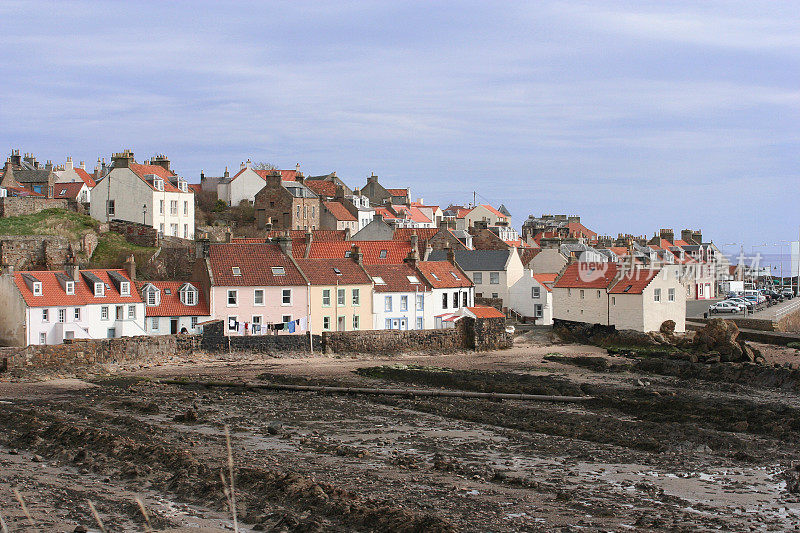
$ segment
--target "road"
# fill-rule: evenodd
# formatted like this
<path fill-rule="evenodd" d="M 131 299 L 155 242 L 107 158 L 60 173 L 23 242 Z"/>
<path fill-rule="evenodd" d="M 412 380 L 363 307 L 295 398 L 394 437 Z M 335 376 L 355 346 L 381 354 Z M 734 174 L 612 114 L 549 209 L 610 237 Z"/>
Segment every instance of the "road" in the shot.
<path fill-rule="evenodd" d="M 794 298 L 780 303 L 771 307 L 766 307 L 762 310 L 749 315 L 749 317 L 760 319 L 773 319 L 778 318 L 787 312 L 800 310 L 800 298 Z M 686 305 L 686 314 L 687 318 L 698 317 L 702 317 L 704 313 L 708 312 L 709 306 L 716 302 L 721 301 L 721 299 L 714 299 L 712 300 L 687 300 Z M 728 315 L 718 315 L 723 317 Z M 744 316 L 740 314 L 735 316 Z"/>

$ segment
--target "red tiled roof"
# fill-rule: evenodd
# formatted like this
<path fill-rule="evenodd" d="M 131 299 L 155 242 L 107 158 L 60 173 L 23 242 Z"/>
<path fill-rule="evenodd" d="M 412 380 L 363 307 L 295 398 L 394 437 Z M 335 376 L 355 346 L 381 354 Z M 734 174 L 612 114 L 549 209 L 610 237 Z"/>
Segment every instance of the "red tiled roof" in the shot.
<path fill-rule="evenodd" d="M 559 274 L 556 273 L 543 273 L 539 274 L 533 274 L 533 278 L 543 286 L 544 286 L 547 291 L 551 292 L 553 283 Z"/>
<path fill-rule="evenodd" d="M 321 242 L 340 241 L 344 241 L 346 236 L 346 230 L 311 230 L 312 236 L 312 241 Z M 289 236 L 293 239 L 305 239 L 306 230 L 290 230 Z M 285 234 L 285 230 L 272 230 L 267 233 L 267 237 L 274 238 Z"/>
<path fill-rule="evenodd" d="M 291 286 L 306 285 L 306 281 L 294 264 L 281 250 L 277 244 L 246 244 L 227 243 L 223 244 L 210 244 L 209 249 L 209 262 L 212 272 L 214 285 L 219 286 Z M 272 267 L 283 267 L 284 275 L 273 274 Z M 238 267 L 240 272 L 239 277 L 233 274 L 233 267 Z"/>
<path fill-rule="evenodd" d="M 66 277 L 65 271 L 21 271 L 14 274 L 15 282 L 28 306 L 33 307 L 79 306 L 91 304 L 108 304 L 135 303 L 142 302 L 132 283 L 130 287 L 130 296 L 120 296 L 116 286 L 109 276 L 109 272 L 115 272 L 120 274 L 130 283 L 130 279 L 124 270 L 80 270 L 81 274 L 87 273 L 95 276 L 106 285 L 104 297 L 94 297 L 94 286 L 81 275 L 75 285 L 74 295 L 67 295 L 57 277 L 58 273 Z M 42 295 L 35 297 L 22 276 L 26 273 L 42 283 Z"/>
<path fill-rule="evenodd" d="M 336 220 L 341 221 L 357 221 L 356 217 L 351 214 L 341 202 L 336 202 L 331 201 L 327 202 L 323 202 L 325 207 Z"/>
<path fill-rule="evenodd" d="M 374 208 L 376 216 L 377 215 L 381 215 L 383 219 L 397 219 L 398 217 L 387 208 L 383 207 L 376 207 Z"/>
<path fill-rule="evenodd" d="M 504 219 L 508 218 L 507 217 L 492 206 L 487 204 L 483 204 L 482 206 L 500 218 Z"/>
<path fill-rule="evenodd" d="M 90 188 L 95 187 L 96 183 L 92 174 L 90 174 L 85 170 L 79 167 L 75 167 L 74 170 L 83 181 Z"/>
<path fill-rule="evenodd" d="M 420 241 L 426 241 L 431 239 L 439 230 L 439 228 L 399 228 L 394 230 L 393 240 L 404 241 L 410 241 L 412 235 L 415 233 Z"/>
<path fill-rule="evenodd" d="M 196 183 L 198 184 L 188 184 L 188 188 L 196 193 L 201 192 L 202 192 L 202 184 Z"/>
<path fill-rule="evenodd" d="M 681 239 L 679 239 L 674 241 L 674 245 L 677 246 L 688 246 L 689 244 L 685 241 Z"/>
<path fill-rule="evenodd" d="M 587 228 L 581 223 L 572 222 L 567 224 L 570 236 L 577 237 L 582 236 L 588 238 L 593 239 L 597 237 L 597 233 L 592 231 Z"/>
<path fill-rule="evenodd" d="M 471 280 L 457 267 L 448 261 L 421 261 L 417 263 L 418 269 L 433 288 L 452 288 L 469 287 L 473 286 Z"/>
<path fill-rule="evenodd" d="M 310 258 L 344 258 L 347 252 L 351 252 L 354 245 L 359 247 L 364 264 L 401 264 L 411 250 L 411 243 L 399 241 L 370 241 L 320 242 L 312 241 L 310 253 Z M 295 257 L 302 257 L 305 251 L 292 249 Z"/>
<path fill-rule="evenodd" d="M 186 305 L 181 302 L 179 291 L 182 286 L 188 282 L 174 281 L 153 281 L 151 282 L 136 282 L 136 289 L 140 296 L 143 288 L 147 285 L 153 285 L 161 291 L 161 295 L 160 304 L 156 306 L 145 306 L 145 312 L 146 316 L 210 316 L 209 307 L 205 295 L 198 285 L 192 284 L 198 291 L 198 297 L 197 304 L 193 306 Z M 170 294 L 166 294 L 168 290 Z"/>
<path fill-rule="evenodd" d="M 277 170 L 281 175 L 281 181 L 295 181 L 296 179 L 297 171 L 294 169 L 290 170 Z M 256 169 L 249 168 L 259 176 L 266 181 L 267 176 L 276 170 Z M 236 173 L 231 179 L 231 182 L 244 172 L 248 168 L 245 168 Z"/>
<path fill-rule="evenodd" d="M 608 249 L 618 256 L 627 256 L 629 251 L 626 247 L 618 247 L 614 246 L 616 247 L 611 247 Z"/>
<path fill-rule="evenodd" d="M 597 263 L 573 262 L 567 266 L 563 274 L 554 284 L 554 288 L 607 288 L 618 272 L 618 267 L 616 263 Z"/>
<path fill-rule="evenodd" d="M 313 285 L 344 285 L 371 284 L 372 281 L 363 268 L 352 259 L 328 258 L 323 259 L 295 259 L 298 265 L 309 281 Z M 338 274 L 335 269 L 338 269 Z"/>
<path fill-rule="evenodd" d="M 643 291 L 658 274 L 660 270 L 634 268 L 636 269 L 626 271 L 624 275 L 608 290 L 608 294 L 641 294 Z"/>
<path fill-rule="evenodd" d="M 523 250 L 521 255 L 521 259 L 523 266 L 527 266 L 530 262 L 537 254 L 541 252 L 541 248 L 530 248 Z"/>
<path fill-rule="evenodd" d="M 146 183 L 150 186 L 151 189 L 155 190 L 155 186 L 150 182 L 146 180 L 144 176 L 152 174 L 161 177 L 164 183 L 164 190 L 168 192 L 182 192 L 170 182 L 171 178 L 175 177 L 175 174 L 158 165 L 130 163 L 129 168 Z"/>
<path fill-rule="evenodd" d="M 319 196 L 324 197 L 335 197 L 336 193 L 336 183 L 329 180 L 307 180 L 302 183 Z"/>
<path fill-rule="evenodd" d="M 374 290 L 377 292 L 418 292 L 429 291 L 430 287 L 426 283 L 424 278 L 417 273 L 417 271 L 406 263 L 386 265 L 366 265 L 365 268 L 374 281 L 374 277 L 380 277 L 384 282 L 383 284 L 375 283 Z M 408 279 L 409 275 L 415 278 L 420 282 L 414 283 Z"/>
<path fill-rule="evenodd" d="M 76 199 L 82 188 L 84 187 L 85 183 L 81 181 L 82 182 L 76 182 L 58 183 L 54 184 L 53 193 L 53 198 L 62 199 Z"/>
<path fill-rule="evenodd" d="M 425 215 L 419 208 L 415 207 L 396 205 L 391 207 L 400 216 L 402 215 L 406 218 L 418 223 L 428 223 L 432 222 L 430 218 Z"/>
<path fill-rule="evenodd" d="M 408 196 L 408 188 L 386 188 L 387 192 L 393 196 Z"/>
<path fill-rule="evenodd" d="M 504 314 L 498 310 L 492 307 L 486 306 L 475 306 L 473 307 L 467 307 L 468 310 L 478 318 L 506 318 Z"/>
<path fill-rule="evenodd" d="M 4 187 L 9 193 L 10 196 L 26 197 L 27 196 L 42 197 L 46 196 L 44 194 L 38 193 L 23 187 Z"/>

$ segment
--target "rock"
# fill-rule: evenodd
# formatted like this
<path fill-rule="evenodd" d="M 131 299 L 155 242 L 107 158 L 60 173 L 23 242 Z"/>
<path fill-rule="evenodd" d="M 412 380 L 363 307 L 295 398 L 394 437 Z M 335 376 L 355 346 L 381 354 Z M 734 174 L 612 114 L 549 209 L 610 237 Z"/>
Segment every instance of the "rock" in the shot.
<path fill-rule="evenodd" d="M 282 432 L 283 428 L 283 426 L 281 422 L 277 421 L 270 421 L 267 427 L 267 432 L 272 435 L 276 435 Z"/>
<path fill-rule="evenodd" d="M 39 455 L 34 455 L 31 459 L 32 462 L 39 463 L 43 462 L 43 458 Z"/>
<path fill-rule="evenodd" d="M 739 341 L 739 345 L 742 350 L 742 360 L 749 362 L 755 362 L 755 356 L 756 356 L 755 352 L 747 343 L 743 341 Z"/>
<path fill-rule="evenodd" d="M 715 355 L 711 355 L 707 357 L 706 357 L 704 362 L 707 364 L 711 364 L 720 363 L 721 360 L 719 355 Z"/>
<path fill-rule="evenodd" d="M 649 332 L 648 334 L 652 340 L 659 344 L 666 345 L 671 344 L 670 340 L 663 334 L 659 332 Z"/>
<path fill-rule="evenodd" d="M 88 533 L 88 529 L 84 526 L 83 525 L 79 525 L 74 528 L 73 533 Z"/>
<path fill-rule="evenodd" d="M 666 337 L 670 337 L 674 336 L 675 332 L 676 323 L 672 320 L 665 320 L 661 325 L 659 331 L 662 335 Z"/>
<path fill-rule="evenodd" d="M 179 422 L 196 422 L 198 419 L 197 413 L 194 408 L 189 408 L 185 413 L 174 416 L 174 421 Z"/>

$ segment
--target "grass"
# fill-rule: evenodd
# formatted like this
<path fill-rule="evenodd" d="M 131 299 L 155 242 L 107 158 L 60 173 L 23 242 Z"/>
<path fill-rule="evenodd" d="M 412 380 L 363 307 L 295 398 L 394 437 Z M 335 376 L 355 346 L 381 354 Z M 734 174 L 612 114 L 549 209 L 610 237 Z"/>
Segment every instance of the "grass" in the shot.
<path fill-rule="evenodd" d="M 100 223 L 89 216 L 62 209 L 47 209 L 35 214 L 0 219 L 0 235 L 61 235 L 76 241 L 87 230 L 96 231 Z"/>
<path fill-rule="evenodd" d="M 141 246 L 127 242 L 123 235 L 111 232 L 100 235 L 97 246 L 92 255 L 91 261 L 93 268 L 119 268 L 124 262 L 126 257 L 133 253 L 135 257 L 137 265 L 142 265 L 146 264 L 156 251 L 157 248 Z"/>

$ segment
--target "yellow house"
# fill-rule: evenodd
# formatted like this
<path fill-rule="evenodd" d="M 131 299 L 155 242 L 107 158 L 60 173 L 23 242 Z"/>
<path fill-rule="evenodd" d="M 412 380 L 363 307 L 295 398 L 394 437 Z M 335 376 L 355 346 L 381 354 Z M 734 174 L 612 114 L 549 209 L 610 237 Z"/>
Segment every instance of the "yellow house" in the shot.
<path fill-rule="evenodd" d="M 373 328 L 372 306 L 373 288 L 371 279 L 356 257 L 336 259 L 295 259 L 296 263 L 309 282 L 309 311 L 311 331 L 316 334 L 326 331 L 353 331 Z"/>

